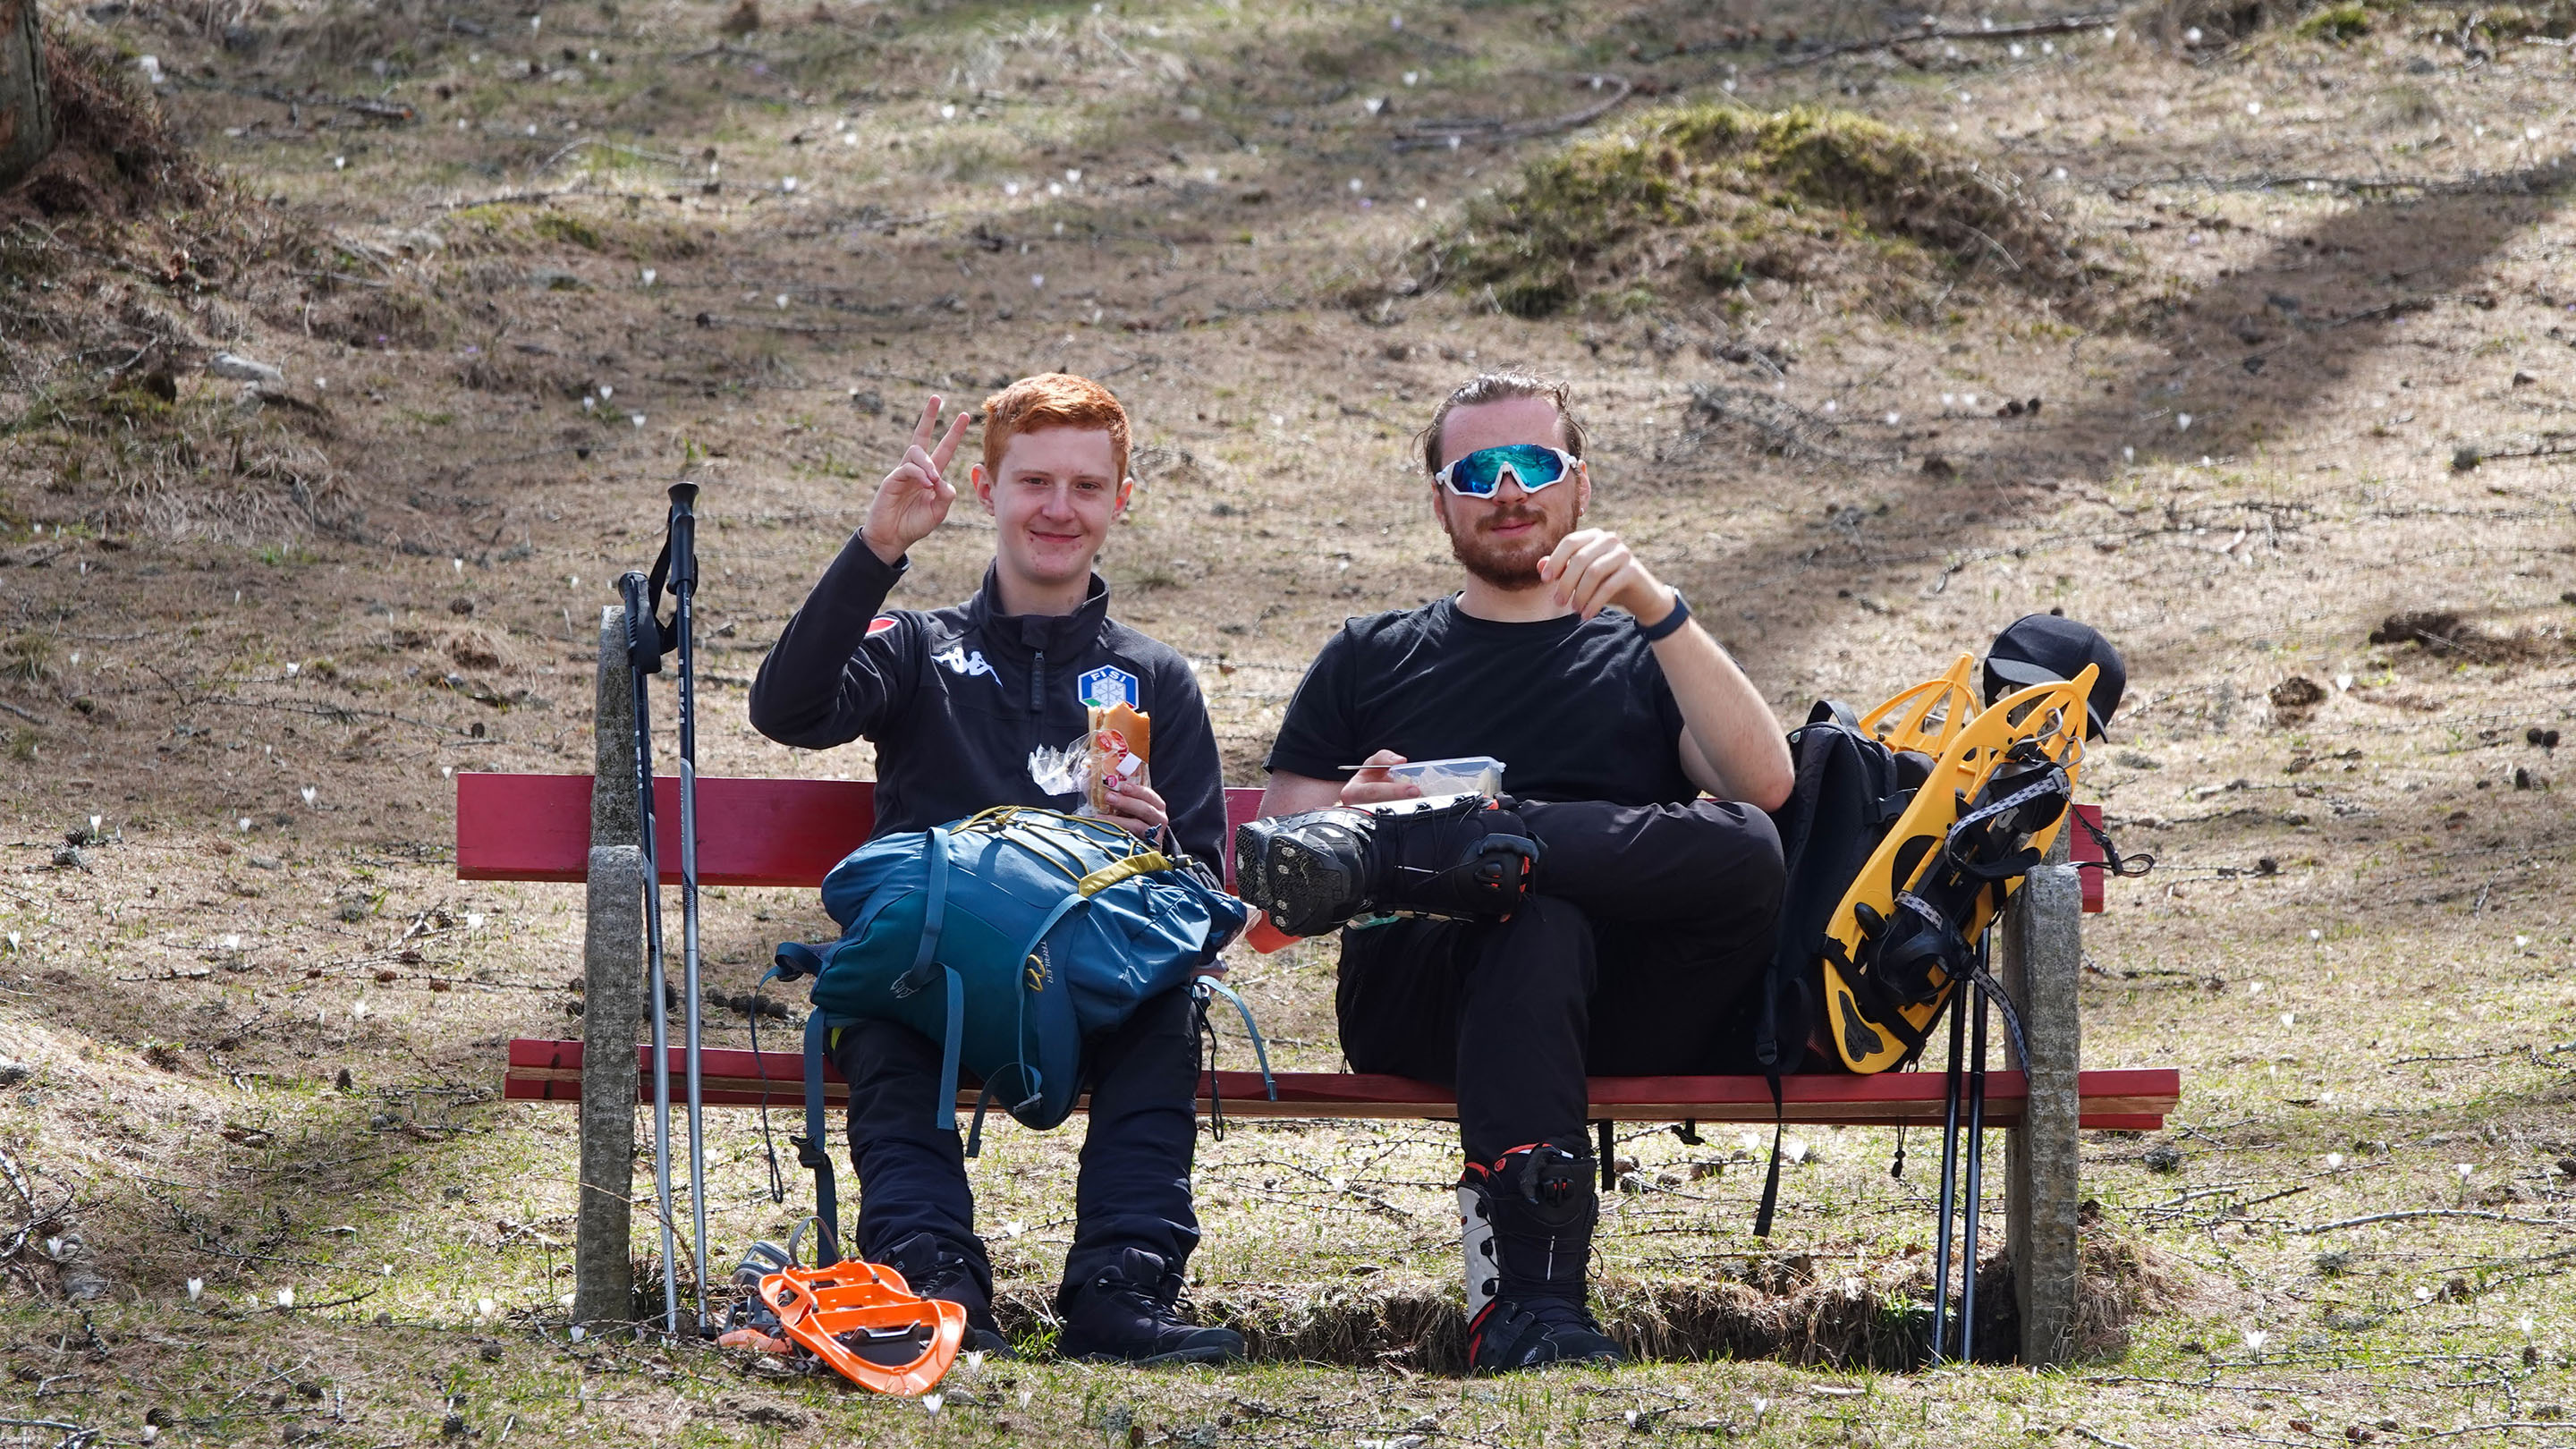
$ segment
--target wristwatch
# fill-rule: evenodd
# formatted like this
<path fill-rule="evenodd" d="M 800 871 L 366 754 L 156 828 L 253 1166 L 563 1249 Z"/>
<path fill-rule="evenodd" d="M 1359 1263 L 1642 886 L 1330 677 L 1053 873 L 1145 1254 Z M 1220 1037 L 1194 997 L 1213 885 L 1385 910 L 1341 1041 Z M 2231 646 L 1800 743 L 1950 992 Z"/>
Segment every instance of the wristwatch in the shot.
<path fill-rule="evenodd" d="M 1658 642 L 1680 629 L 1691 618 L 1691 611 L 1685 598 L 1677 588 L 1672 590 L 1673 606 L 1666 616 L 1652 625 L 1638 623 L 1639 633 L 1649 643 Z"/>

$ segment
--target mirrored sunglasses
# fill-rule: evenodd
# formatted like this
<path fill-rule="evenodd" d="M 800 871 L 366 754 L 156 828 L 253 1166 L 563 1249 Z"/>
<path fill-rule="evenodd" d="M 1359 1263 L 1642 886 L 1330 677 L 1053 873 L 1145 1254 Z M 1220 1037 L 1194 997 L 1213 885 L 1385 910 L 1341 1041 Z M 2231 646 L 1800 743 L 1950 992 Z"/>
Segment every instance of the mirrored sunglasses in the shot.
<path fill-rule="evenodd" d="M 1578 460 L 1574 455 L 1552 447 L 1534 444 L 1509 444 L 1476 450 L 1451 461 L 1434 475 L 1435 483 L 1462 497 L 1489 498 L 1496 493 L 1505 474 L 1512 476 L 1524 493 L 1534 493 L 1566 479 L 1574 473 Z"/>

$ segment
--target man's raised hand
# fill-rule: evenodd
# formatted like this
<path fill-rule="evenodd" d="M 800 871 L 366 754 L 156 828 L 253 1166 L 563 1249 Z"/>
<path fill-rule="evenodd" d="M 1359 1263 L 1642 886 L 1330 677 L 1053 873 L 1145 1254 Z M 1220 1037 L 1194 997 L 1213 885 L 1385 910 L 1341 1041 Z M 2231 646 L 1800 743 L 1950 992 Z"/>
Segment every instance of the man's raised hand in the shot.
<path fill-rule="evenodd" d="M 884 478 L 869 507 L 861 532 L 873 552 L 889 566 L 899 562 L 913 545 L 933 532 L 944 520 L 957 492 L 943 476 L 973 418 L 971 410 L 958 412 L 943 434 L 940 427 L 942 399 L 935 395 L 927 400 L 902 461 Z"/>
<path fill-rule="evenodd" d="M 1672 607 L 1673 593 L 1650 573 L 1615 532 L 1584 528 L 1568 534 L 1537 567 L 1542 580 L 1553 585 L 1555 602 L 1588 620 L 1609 605 L 1621 606 L 1643 623 L 1652 624 L 1663 619 Z"/>

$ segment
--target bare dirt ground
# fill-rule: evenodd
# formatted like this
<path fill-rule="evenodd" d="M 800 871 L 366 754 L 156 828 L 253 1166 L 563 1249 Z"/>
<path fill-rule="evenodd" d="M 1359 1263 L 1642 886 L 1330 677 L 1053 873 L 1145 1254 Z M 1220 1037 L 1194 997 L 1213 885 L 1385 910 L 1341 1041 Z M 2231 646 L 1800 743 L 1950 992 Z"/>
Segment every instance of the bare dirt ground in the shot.
<path fill-rule="evenodd" d="M 163 74 L 159 105 L 224 182 L 206 206 L 15 197 L 0 252 L 0 831 L 0 1265 L 1 1419 L 34 1443 L 592 1438 L 626 1441 L 1560 1444 L 1652 1435 L 1774 1443 L 2576 1443 L 2567 1419 L 2576 998 L 2557 734 L 2570 720 L 2576 314 L 2566 16 L 2537 11 L 2131 12 L 2071 31 L 1846 50 L 1916 12 L 1639 4 L 967 5 L 216 3 L 95 5 L 62 27 Z M 1930 1229 L 1922 1166 L 1891 1181 L 1889 1133 L 1815 1133 L 1769 1244 L 1750 1239 L 1755 1143 L 1641 1131 L 1600 1247 L 1608 1316 L 1659 1363 L 1481 1383 L 1421 1372 L 1456 1352 L 1446 1127 L 1245 1127 L 1202 1147 L 1196 1301 L 1252 1331 L 1264 1363 L 1199 1375 L 985 1362 L 930 1413 L 717 1354 L 566 1340 L 572 1120 L 494 1098 L 506 1039 L 574 1032 L 578 893 L 453 880 L 453 772 L 586 769 L 592 638 L 617 572 L 650 562 L 668 481 L 705 481 L 706 771 L 865 777 L 865 751 L 796 755 L 749 731 L 740 688 L 889 463 L 916 401 L 1058 366 L 1107 380 L 1138 418 L 1140 502 L 1104 562 L 1122 613 L 1199 664 L 1235 783 L 1249 783 L 1300 668 L 1345 614 L 1417 603 L 1450 585 L 1406 440 L 1453 381 L 1504 360 L 1574 376 L 1597 431 L 1598 511 L 1693 599 L 1790 720 L 1821 694 L 1865 701 L 1937 670 L 2021 612 L 2062 606 L 2129 651 L 2131 699 L 2085 783 L 2157 869 L 2088 923 L 2087 1063 L 2180 1066 L 2187 1096 L 2171 1131 L 2089 1143 L 2100 1291 L 2092 1358 L 2066 1373 L 1866 1368 L 1917 1323 Z M 1528 164 L 1617 135 L 1672 102 L 1856 110 L 1974 165 L 2076 245 L 2075 282 L 2039 284 L 2009 248 L 1936 257 L 1853 224 L 1786 265 L 1713 279 L 1656 231 L 1535 319 L 1435 263 Z M 1015 1325 L 1034 1351 L 1069 1226 L 1074 1128 L 1000 1133 L 975 1173 Z M 1288 1065 L 1333 1065 L 1329 956 L 1310 946 L 1236 967 Z M 776 940 L 826 929 L 808 892 L 710 891 L 714 988 L 747 992 Z M 713 1133 L 720 1244 L 784 1231 L 752 1120 Z M 990 546 L 966 517 L 918 551 L 907 602 L 962 597 Z M 255 386 L 208 370 L 218 350 L 283 370 Z"/>

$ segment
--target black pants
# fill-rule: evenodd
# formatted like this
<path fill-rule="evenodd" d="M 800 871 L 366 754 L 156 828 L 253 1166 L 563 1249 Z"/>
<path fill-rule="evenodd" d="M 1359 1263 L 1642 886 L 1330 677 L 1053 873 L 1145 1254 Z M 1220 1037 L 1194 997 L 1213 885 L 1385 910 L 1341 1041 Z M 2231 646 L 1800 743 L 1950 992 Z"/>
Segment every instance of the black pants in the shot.
<path fill-rule="evenodd" d="M 1342 1043 L 1353 1068 L 1456 1084 L 1464 1150 L 1479 1163 L 1538 1141 L 1579 1142 L 1585 1129 L 1586 1075 L 1694 1074 L 1747 1069 L 1729 1059 L 1730 1017 L 1759 982 L 1770 956 L 1784 878 L 1780 846 L 1768 816 L 1745 805 L 1698 802 L 1642 808 L 1585 802 L 1523 804 L 1521 816 L 1544 848 L 1533 899 L 1505 922 L 1400 921 L 1345 931 L 1336 998 Z"/>
<path fill-rule="evenodd" d="M 1066 1259 L 1065 1281 L 1077 1284 L 1126 1247 L 1144 1247 L 1179 1272 L 1200 1238 L 1189 1185 L 1195 1144 L 1196 1039 L 1190 991 L 1181 987 L 1146 1001 L 1126 1023 L 1086 1042 L 1085 1065 L 1092 1106 L 1076 1184 L 1076 1236 Z M 861 1194 L 856 1255 L 872 1260 L 917 1232 L 928 1231 L 967 1256 L 988 1294 L 991 1269 L 974 1225 L 974 1207 L 959 1132 L 934 1125 L 941 1052 L 937 1043 L 901 1024 L 870 1020 L 841 1028 L 832 1056 L 850 1087 L 848 1131 Z"/>

